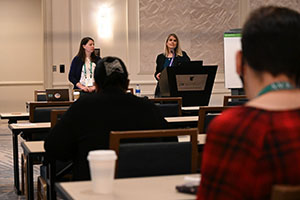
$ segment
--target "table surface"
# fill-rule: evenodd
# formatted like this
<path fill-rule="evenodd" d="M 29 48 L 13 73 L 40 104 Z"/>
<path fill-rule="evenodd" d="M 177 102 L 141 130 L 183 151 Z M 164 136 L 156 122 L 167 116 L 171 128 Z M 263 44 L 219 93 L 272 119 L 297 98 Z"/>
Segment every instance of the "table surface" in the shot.
<path fill-rule="evenodd" d="M 23 130 L 30 129 L 47 128 L 51 128 L 51 123 L 49 122 L 40 122 L 38 123 L 17 123 L 9 124 L 8 127 L 12 130 L 19 130 L 17 129 Z"/>
<path fill-rule="evenodd" d="M 51 127 L 51 123 L 49 122 L 41 122 L 37 123 L 17 123 L 9 124 L 9 128 L 12 130 L 13 129 L 22 129 L 20 130 L 27 129 L 44 128 L 49 128 Z M 164 118 L 168 121 L 166 122 L 194 122 L 198 121 L 198 116 L 181 116 L 177 117 L 166 117 Z"/>
<path fill-rule="evenodd" d="M 139 200 L 156 199 L 160 200 L 161 199 L 165 200 L 194 199 L 197 197 L 191 194 L 186 194 L 177 192 L 175 186 L 184 184 L 184 177 L 189 176 L 195 177 L 199 177 L 199 174 L 194 174 L 192 175 L 184 175 L 162 176 L 152 177 L 134 178 L 118 179 L 114 180 L 114 190 L 112 194 L 97 194 L 92 191 L 92 181 L 67 182 L 57 183 L 56 186 L 60 193 L 64 194 L 64 199 L 85 200 L 85 199 L 92 200 L 96 200 L 100 199 L 105 200 Z"/>
<path fill-rule="evenodd" d="M 182 110 L 186 111 L 190 111 L 199 110 L 200 106 L 188 106 L 186 107 L 182 107 Z"/>
<path fill-rule="evenodd" d="M 205 134 L 198 134 L 197 138 L 198 140 L 198 144 L 205 144 L 206 140 L 206 136 L 208 135 Z M 178 136 L 178 141 L 181 142 L 189 142 L 190 140 L 190 136 L 188 135 L 184 135 L 182 136 Z"/>
<path fill-rule="evenodd" d="M 24 147 L 26 147 L 30 152 L 31 153 L 36 153 L 45 152 L 44 145 L 44 141 L 24 141 L 23 143 Z"/>
<path fill-rule="evenodd" d="M 194 122 L 198 121 L 198 118 L 200 117 L 196 116 L 180 116 L 176 117 L 165 117 L 166 121 L 171 123 L 174 122 Z"/>
<path fill-rule="evenodd" d="M 32 152 L 44 152 L 44 141 L 23 141 L 24 145 Z M 198 134 L 198 144 L 205 144 L 206 138 L 206 134 Z M 178 136 L 178 141 L 181 142 L 186 142 L 190 141 L 190 136 Z"/>
<path fill-rule="evenodd" d="M 0 117 L 3 118 L 20 117 L 26 117 L 28 116 L 29 118 L 29 113 L 27 112 L 12 112 L 10 113 L 0 113 Z"/>

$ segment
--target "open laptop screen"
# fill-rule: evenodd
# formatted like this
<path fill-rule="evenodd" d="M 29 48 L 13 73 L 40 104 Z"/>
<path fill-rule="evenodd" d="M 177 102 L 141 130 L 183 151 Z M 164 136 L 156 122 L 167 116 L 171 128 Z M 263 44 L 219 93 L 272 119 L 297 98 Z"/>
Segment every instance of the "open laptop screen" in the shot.
<path fill-rule="evenodd" d="M 49 101 L 69 101 L 69 90 L 67 89 L 46 89 L 46 100 Z"/>

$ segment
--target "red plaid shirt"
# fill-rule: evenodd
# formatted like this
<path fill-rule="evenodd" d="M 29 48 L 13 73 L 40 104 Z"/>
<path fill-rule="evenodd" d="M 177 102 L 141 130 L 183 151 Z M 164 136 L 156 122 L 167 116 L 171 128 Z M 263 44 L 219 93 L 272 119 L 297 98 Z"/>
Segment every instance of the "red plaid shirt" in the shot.
<path fill-rule="evenodd" d="M 225 111 L 210 124 L 206 143 L 204 149 L 201 174 L 202 174 L 201 183 L 199 187 L 197 200 L 206 200 L 216 199 L 224 200 L 242 199 L 261 200 L 270 199 L 271 187 L 275 184 L 300 184 L 300 109 L 285 111 L 268 111 L 251 107 L 240 106 Z"/>

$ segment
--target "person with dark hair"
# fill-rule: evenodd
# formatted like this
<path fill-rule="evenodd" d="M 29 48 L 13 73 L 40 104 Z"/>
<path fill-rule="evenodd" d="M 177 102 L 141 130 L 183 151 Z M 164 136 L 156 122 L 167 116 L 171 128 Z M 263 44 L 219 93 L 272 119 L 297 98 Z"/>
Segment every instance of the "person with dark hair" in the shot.
<path fill-rule="evenodd" d="M 71 65 L 69 73 L 69 81 L 74 85 L 74 89 L 80 89 L 84 92 L 88 92 L 87 93 L 96 91 L 95 90 L 94 81 L 93 75 L 96 64 L 100 58 L 100 57 L 96 56 L 95 52 L 94 51 L 94 41 L 91 37 L 86 37 L 81 40 L 81 41 L 78 53 L 77 54 L 73 59 Z"/>
<path fill-rule="evenodd" d="M 73 177 L 74 180 L 89 180 L 90 176 L 87 157 L 89 151 L 97 149 L 107 149 L 109 146 L 109 137 L 110 131 L 136 130 L 157 129 L 167 128 L 167 124 L 160 111 L 151 101 L 145 98 L 140 98 L 130 93 L 126 93 L 129 83 L 127 70 L 121 59 L 114 57 L 105 57 L 98 62 L 94 73 L 96 92 L 90 95 L 85 95 L 81 97 L 75 102 L 71 106 L 57 123 L 51 130 L 45 142 L 46 157 L 51 160 L 62 160 L 60 161 L 72 160 L 74 164 Z"/>
<path fill-rule="evenodd" d="M 201 167 L 201 179 L 197 199 L 216 200 L 250 199 L 254 200 L 271 199 L 272 186 L 278 184 L 300 185 L 300 92 L 299 88 L 300 74 L 300 55 L 300 14 L 288 8 L 269 6 L 260 8 L 252 12 L 245 24 L 242 31 L 242 50 L 237 53 L 236 60 L 236 68 L 243 81 L 245 91 L 250 101 L 243 106 L 236 107 L 225 111 L 211 122 L 208 129 Z"/>
<path fill-rule="evenodd" d="M 160 79 L 161 72 L 162 72 L 164 68 L 168 67 L 177 66 L 181 64 L 182 63 L 191 61 L 190 60 L 190 59 L 186 53 L 185 51 L 182 51 L 180 46 L 179 39 L 176 34 L 172 33 L 168 35 L 168 36 L 165 43 L 165 52 L 158 55 L 156 59 L 156 70 L 154 76 L 157 81 L 161 80 Z M 155 91 L 155 95 L 156 97 L 160 97 L 160 92 L 159 83 L 158 81 Z"/>

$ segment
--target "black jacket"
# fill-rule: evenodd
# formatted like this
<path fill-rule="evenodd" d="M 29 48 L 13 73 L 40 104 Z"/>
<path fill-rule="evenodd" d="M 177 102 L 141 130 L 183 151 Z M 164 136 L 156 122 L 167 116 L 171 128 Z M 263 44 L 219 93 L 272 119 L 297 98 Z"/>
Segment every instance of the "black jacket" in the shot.
<path fill-rule="evenodd" d="M 74 85 L 74 89 L 78 89 L 79 88 L 75 85 L 80 81 L 82 69 L 84 62 L 77 56 L 75 56 L 72 61 L 70 68 L 69 75 L 69 81 Z M 95 61 L 93 61 L 96 65 L 101 58 L 97 56 Z"/>
<path fill-rule="evenodd" d="M 163 71 L 164 67 L 165 60 L 167 59 L 164 54 L 160 54 L 157 56 L 156 63 L 156 70 L 154 76 L 156 80 L 158 80 L 157 79 L 156 75 L 161 72 Z M 178 66 L 182 63 L 191 61 L 190 60 L 190 59 L 186 53 L 187 52 L 182 51 L 183 55 L 184 56 L 176 56 L 173 61 L 172 66 Z M 159 84 L 157 83 L 156 89 L 155 92 L 155 96 L 160 96 Z"/>
<path fill-rule="evenodd" d="M 72 160 L 74 164 L 73 176 L 74 180 L 86 180 L 90 179 L 89 168 L 87 157 L 89 151 L 97 149 L 107 149 L 109 146 L 109 135 L 110 131 L 135 130 L 158 129 L 167 128 L 167 123 L 161 114 L 160 110 L 149 100 L 137 97 L 131 94 L 127 94 L 116 88 L 110 88 L 100 93 L 96 93 L 89 95 L 82 96 L 75 102 L 71 106 L 61 119 L 51 131 L 45 142 L 46 158 L 53 160 L 62 160 L 60 161 Z"/>

